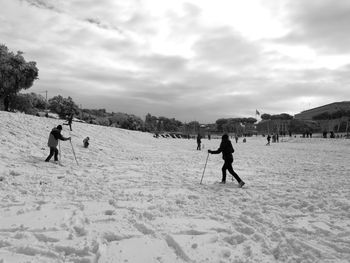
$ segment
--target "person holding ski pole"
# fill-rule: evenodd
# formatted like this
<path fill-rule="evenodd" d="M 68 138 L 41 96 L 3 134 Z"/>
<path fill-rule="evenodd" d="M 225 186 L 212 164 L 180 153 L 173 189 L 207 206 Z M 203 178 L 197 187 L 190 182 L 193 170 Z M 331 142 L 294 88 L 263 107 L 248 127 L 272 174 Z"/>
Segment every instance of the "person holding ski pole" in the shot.
<path fill-rule="evenodd" d="M 225 184 L 226 182 L 226 170 L 228 170 L 237 181 L 239 183 L 239 187 L 243 187 L 245 184 L 241 179 L 235 172 L 232 167 L 233 160 L 233 156 L 232 154 L 234 151 L 232 144 L 227 134 L 222 135 L 222 140 L 220 146 L 216 151 L 208 150 L 208 153 L 213 154 L 217 154 L 222 153 L 222 157 L 224 161 L 224 164 L 222 168 L 222 179 L 221 183 Z"/>
<path fill-rule="evenodd" d="M 57 147 L 58 143 L 58 140 L 67 141 L 67 140 L 71 140 L 71 137 L 66 138 L 61 135 L 62 127 L 63 126 L 59 125 L 55 128 L 53 128 L 49 135 L 48 144 L 49 149 L 50 147 L 50 153 L 48 157 L 46 158 L 45 162 L 49 162 L 52 157 L 53 155 L 54 157 L 54 161 L 58 161 L 58 151 Z"/>

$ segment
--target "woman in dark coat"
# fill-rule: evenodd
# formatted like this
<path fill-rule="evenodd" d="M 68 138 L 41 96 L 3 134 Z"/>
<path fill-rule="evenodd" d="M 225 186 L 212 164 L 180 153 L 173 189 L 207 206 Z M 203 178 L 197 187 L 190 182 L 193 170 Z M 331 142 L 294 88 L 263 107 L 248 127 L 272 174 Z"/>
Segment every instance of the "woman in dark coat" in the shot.
<path fill-rule="evenodd" d="M 222 153 L 222 157 L 224 161 L 224 164 L 222 168 L 222 182 L 220 183 L 225 183 L 226 181 L 226 170 L 228 170 L 235 178 L 239 184 L 239 187 L 241 187 L 245 184 L 235 172 L 232 167 L 233 160 L 233 156 L 232 154 L 234 151 L 232 144 L 227 134 L 222 135 L 222 140 L 220 146 L 217 151 L 208 150 L 208 153 L 213 154 L 217 154 Z"/>

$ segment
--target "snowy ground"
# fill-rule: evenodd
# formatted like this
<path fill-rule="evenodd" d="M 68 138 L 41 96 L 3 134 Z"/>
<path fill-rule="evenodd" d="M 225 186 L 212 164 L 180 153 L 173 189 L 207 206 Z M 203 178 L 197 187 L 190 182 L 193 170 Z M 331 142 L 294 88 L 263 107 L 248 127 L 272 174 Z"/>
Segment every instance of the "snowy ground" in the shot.
<path fill-rule="evenodd" d="M 196 140 L 155 138 L 150 134 L 73 122 L 73 133 L 64 125 L 63 135 L 72 137 L 72 141 L 79 165 L 75 161 L 70 141 L 61 142 L 62 166 L 42 161 L 48 156 L 47 138 L 51 129 L 63 121 L 0 111 L 0 262 L 77 262 L 132 262 L 350 262 L 350 140 L 341 139 L 301 138 L 284 138 L 282 142 L 265 147 L 266 139 L 261 137 L 248 138 L 246 143 L 233 144 L 235 151 L 234 168 L 247 185 L 242 189 L 238 188 L 236 181 L 220 186 L 222 160 L 220 155 L 210 155 L 208 161 L 202 185 L 199 184 L 207 155 L 207 149 L 217 149 L 221 140 L 203 140 L 204 150 L 196 151 Z M 82 148 L 82 141 L 86 136 L 90 137 L 91 145 L 88 149 Z"/>

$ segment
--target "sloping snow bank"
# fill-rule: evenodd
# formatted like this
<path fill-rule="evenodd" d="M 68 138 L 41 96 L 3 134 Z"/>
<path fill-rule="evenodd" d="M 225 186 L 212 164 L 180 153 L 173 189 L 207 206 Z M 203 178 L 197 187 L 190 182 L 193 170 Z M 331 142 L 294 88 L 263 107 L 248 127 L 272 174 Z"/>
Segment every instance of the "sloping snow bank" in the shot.
<path fill-rule="evenodd" d="M 246 143 L 233 143 L 235 150 L 234 168 L 246 183 L 246 188 L 239 189 L 234 181 L 220 186 L 222 160 L 220 155 L 210 155 L 208 161 L 202 185 L 199 184 L 207 155 L 207 149 L 215 149 L 219 146 L 220 140 L 203 140 L 204 150 L 196 151 L 196 140 L 155 138 L 150 134 L 73 122 L 73 132 L 64 126 L 63 135 L 72 137 L 72 144 L 68 141 L 60 143 L 62 165 L 43 162 L 49 152 L 46 144 L 50 130 L 64 121 L 0 111 L 0 262 L 200 262 L 350 262 L 350 173 L 349 166 L 350 140 L 285 138 L 283 142 L 265 146 L 266 140 L 260 137 L 248 138 Z M 92 143 L 88 149 L 82 148 L 82 141 L 88 135 Z M 72 145 L 77 158 L 78 165 L 73 157 Z"/>

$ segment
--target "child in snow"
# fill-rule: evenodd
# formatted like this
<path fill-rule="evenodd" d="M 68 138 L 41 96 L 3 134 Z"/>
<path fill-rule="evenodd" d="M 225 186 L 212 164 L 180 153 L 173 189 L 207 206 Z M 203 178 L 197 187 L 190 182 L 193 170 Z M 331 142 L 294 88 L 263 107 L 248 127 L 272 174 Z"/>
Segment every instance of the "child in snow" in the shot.
<path fill-rule="evenodd" d="M 83 144 L 85 148 L 88 148 L 89 144 L 89 137 L 87 137 L 83 140 Z"/>
<path fill-rule="evenodd" d="M 49 149 L 50 147 L 50 153 L 48 157 L 46 158 L 45 162 L 49 162 L 52 157 L 53 155 L 54 157 L 54 161 L 58 161 L 58 151 L 57 147 L 58 143 L 58 140 L 66 141 L 67 140 L 71 140 L 71 137 L 66 138 L 61 135 L 62 127 L 63 126 L 59 125 L 55 128 L 53 128 L 49 135 L 48 144 Z"/>
<path fill-rule="evenodd" d="M 239 184 L 239 187 L 243 187 L 244 183 L 240 178 L 234 171 L 232 167 L 233 160 L 233 156 L 232 154 L 234 151 L 232 144 L 227 134 L 222 135 L 222 140 L 220 146 L 217 151 L 208 150 L 208 153 L 213 154 L 217 154 L 222 153 L 222 157 L 224 161 L 224 164 L 222 168 L 222 179 L 221 183 L 225 184 L 226 180 L 226 170 L 228 170 L 235 178 Z"/>

